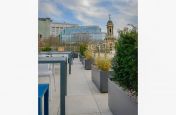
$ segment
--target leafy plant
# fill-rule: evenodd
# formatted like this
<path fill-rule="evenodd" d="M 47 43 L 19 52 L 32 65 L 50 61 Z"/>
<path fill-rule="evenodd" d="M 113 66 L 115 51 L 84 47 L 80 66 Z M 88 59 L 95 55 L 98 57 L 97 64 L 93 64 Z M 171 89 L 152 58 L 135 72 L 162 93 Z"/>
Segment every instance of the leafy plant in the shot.
<path fill-rule="evenodd" d="M 81 44 L 80 47 L 80 53 L 83 57 L 84 55 L 84 53 L 87 49 L 87 45 L 85 44 Z"/>
<path fill-rule="evenodd" d="M 113 61 L 112 68 L 114 72 L 114 80 L 116 80 L 119 84 L 119 85 L 128 90 L 135 93 L 136 96 L 138 92 L 138 72 L 137 62 L 138 58 L 137 59 L 138 53 L 138 45 L 137 47 L 138 41 L 138 33 L 136 28 L 134 26 L 132 29 L 128 28 L 126 28 L 118 33 L 120 34 L 117 44 L 116 42 L 116 54 L 113 59 Z"/>
<path fill-rule="evenodd" d="M 40 50 L 44 51 L 51 51 L 51 48 L 49 47 L 45 47 Z"/>
<path fill-rule="evenodd" d="M 107 58 L 97 56 L 99 57 L 96 58 L 96 62 L 95 63 L 98 68 L 99 69 L 103 71 L 109 71 L 109 70 L 111 67 L 111 60 Z"/>
<path fill-rule="evenodd" d="M 84 53 L 86 59 L 88 60 L 92 60 L 92 56 L 93 58 L 92 53 L 90 50 L 86 50 Z"/>

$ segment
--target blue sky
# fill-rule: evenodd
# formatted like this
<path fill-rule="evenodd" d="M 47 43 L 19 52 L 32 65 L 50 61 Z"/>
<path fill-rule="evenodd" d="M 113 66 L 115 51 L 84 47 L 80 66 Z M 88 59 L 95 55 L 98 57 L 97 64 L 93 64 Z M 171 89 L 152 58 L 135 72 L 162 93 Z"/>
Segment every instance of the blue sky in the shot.
<path fill-rule="evenodd" d="M 39 14 L 38 12 L 39 17 L 49 17 L 55 22 L 65 22 L 77 24 L 82 25 L 97 25 L 101 27 L 102 31 L 106 32 L 106 24 L 108 20 L 108 15 L 111 14 L 111 18 L 114 24 L 114 33 L 117 33 L 117 30 L 122 28 L 128 24 L 132 24 L 137 26 L 138 20 L 138 12 L 137 14 L 138 5 L 137 0 L 39 0 L 39 10 L 38 8 Z"/>

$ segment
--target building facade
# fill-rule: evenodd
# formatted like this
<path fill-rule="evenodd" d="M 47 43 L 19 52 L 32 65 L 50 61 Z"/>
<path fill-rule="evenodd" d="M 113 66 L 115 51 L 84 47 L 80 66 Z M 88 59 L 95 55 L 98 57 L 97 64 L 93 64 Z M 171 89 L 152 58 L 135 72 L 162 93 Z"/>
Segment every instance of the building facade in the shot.
<path fill-rule="evenodd" d="M 79 42 L 83 40 L 91 40 L 95 41 L 104 40 L 104 39 L 106 35 L 106 33 L 101 32 L 101 28 L 98 26 L 76 26 L 78 27 L 74 27 L 66 28 L 62 31 L 60 35 L 61 35 L 61 38 L 62 42 L 68 43 L 72 42 L 73 43 Z"/>
<path fill-rule="evenodd" d="M 49 38 L 50 36 L 50 27 L 52 20 L 49 18 L 39 18 L 38 21 L 38 37 L 41 38 Z"/>
<path fill-rule="evenodd" d="M 109 19 L 106 26 L 107 26 L 107 33 L 104 44 L 106 45 L 104 46 L 110 50 L 110 51 L 114 53 L 115 49 L 115 46 L 116 38 L 114 37 L 113 30 L 114 32 L 113 28 L 114 30 L 114 25 L 112 20 L 111 19 L 110 15 L 109 14 Z"/>
<path fill-rule="evenodd" d="M 64 22 L 65 23 L 60 23 L 54 22 L 49 18 L 39 18 L 38 21 L 38 37 L 41 38 L 57 37 L 58 37 L 62 30 L 69 27 L 75 27 L 79 25 L 77 24 L 72 24 Z"/>
<path fill-rule="evenodd" d="M 63 29 L 70 27 L 75 27 L 79 25 L 75 24 L 65 23 L 66 22 L 62 23 L 52 22 L 50 25 L 50 35 L 54 37 L 56 37 L 60 34 Z"/>
<path fill-rule="evenodd" d="M 112 21 L 109 15 L 109 19 L 106 26 L 107 26 L 107 36 L 112 37 L 113 37 L 113 26 L 114 26 Z"/>

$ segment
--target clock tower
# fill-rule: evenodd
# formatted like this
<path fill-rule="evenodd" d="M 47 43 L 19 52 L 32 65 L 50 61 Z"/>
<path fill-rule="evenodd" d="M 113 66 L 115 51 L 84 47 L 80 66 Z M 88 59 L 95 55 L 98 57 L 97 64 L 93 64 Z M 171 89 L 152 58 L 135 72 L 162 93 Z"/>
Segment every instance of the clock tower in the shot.
<path fill-rule="evenodd" d="M 109 37 L 113 37 L 113 23 L 109 14 L 109 19 L 106 26 L 107 26 L 107 36 Z"/>
<path fill-rule="evenodd" d="M 111 15 L 109 15 L 109 19 L 106 26 L 107 28 L 107 33 L 105 39 L 105 48 L 109 49 L 110 52 L 114 51 L 115 43 L 116 40 L 113 33 L 114 25 L 111 19 Z"/>

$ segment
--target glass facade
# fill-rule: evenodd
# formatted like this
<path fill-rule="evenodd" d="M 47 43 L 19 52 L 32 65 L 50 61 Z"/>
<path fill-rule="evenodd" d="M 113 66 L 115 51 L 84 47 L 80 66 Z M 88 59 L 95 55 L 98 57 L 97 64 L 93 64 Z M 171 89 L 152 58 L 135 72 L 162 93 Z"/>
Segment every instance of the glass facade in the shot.
<path fill-rule="evenodd" d="M 106 33 L 101 32 L 101 28 L 97 26 L 77 26 L 79 27 L 74 27 L 66 28 L 62 31 L 61 32 L 61 38 L 62 42 L 64 42 L 68 43 L 72 42 L 72 43 L 81 41 L 83 39 L 99 40 L 104 40 L 104 39 L 106 35 Z"/>

